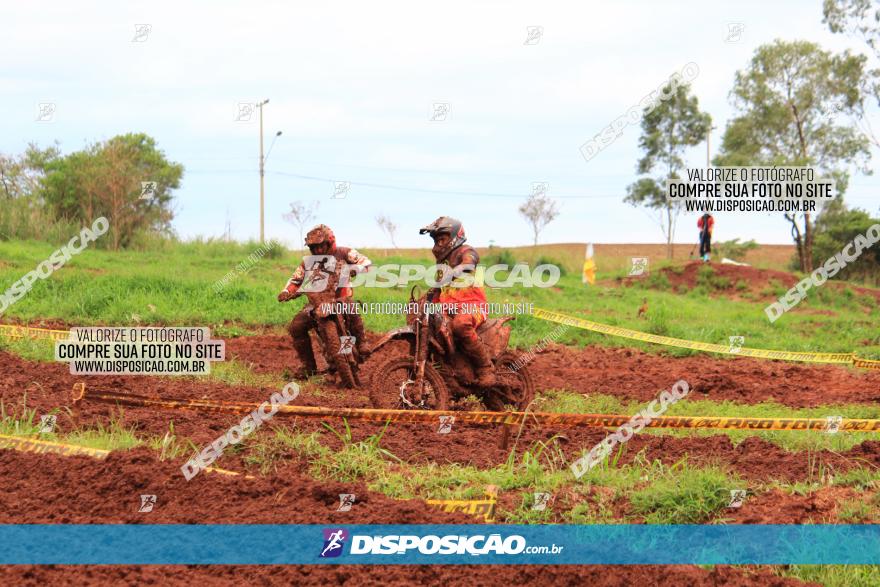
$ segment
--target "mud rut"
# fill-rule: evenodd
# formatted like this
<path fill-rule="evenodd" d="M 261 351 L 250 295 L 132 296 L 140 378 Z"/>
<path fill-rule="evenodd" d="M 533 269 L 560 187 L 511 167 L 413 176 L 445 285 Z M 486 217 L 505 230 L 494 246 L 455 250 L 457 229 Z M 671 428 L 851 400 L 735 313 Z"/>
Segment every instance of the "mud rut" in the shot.
<path fill-rule="evenodd" d="M 161 462 L 146 448 L 112 455 L 105 461 L 0 450 L 0 472 L 10 485 L 0 492 L 0 523 L 474 523 L 474 518 L 443 513 L 416 500 L 398 501 L 370 491 L 361 483 L 320 483 L 302 474 L 306 466 L 293 454 L 274 475 L 250 479 L 201 474 L 188 483 L 179 472 L 180 460 Z M 563 389 L 584 394 L 603 393 L 634 401 L 649 401 L 679 378 L 688 379 L 695 397 L 751 404 L 772 400 L 794 408 L 839 403 L 873 403 L 880 399 L 880 375 L 834 366 L 812 366 L 747 359 L 717 359 L 705 356 L 673 358 L 633 350 L 590 347 L 579 349 L 555 346 L 538 356 L 530 367 L 539 389 Z M 514 580 L 548 584 L 581 584 L 586 579 L 598 585 L 668 582 L 699 585 L 801 584 L 779 579 L 768 570 L 716 568 L 712 572 L 690 567 L 636 568 L 583 567 L 473 568 L 407 567 L 364 568 L 248 567 L 91 567 L 85 570 L 67 567 L 1 568 L 0 573 L 18 584 L 56 582 L 75 577 L 93 583 L 159 581 L 169 584 L 190 583 L 194 578 L 212 584 L 226 583 L 244 573 L 271 584 L 349 583 L 354 584 L 497 584 Z M 644 449 L 646 458 L 670 464 L 686 456 L 692 465 L 719 463 L 750 481 L 806 481 L 820 463 L 835 474 L 857 467 L 880 467 L 880 441 L 867 441 L 846 452 L 790 453 L 754 436 L 735 447 L 721 434 L 700 439 L 642 435 L 632 439 L 621 462 L 629 462 Z M 0 351 L 0 396 L 8 412 L 19 409 L 24 401 L 39 414 L 69 405 L 69 392 L 77 380 L 97 389 L 113 389 L 160 397 L 191 397 L 261 402 L 277 389 L 226 385 L 187 379 L 143 377 L 71 377 L 66 365 L 31 362 Z M 381 445 L 408 463 L 458 463 L 490 468 L 507 460 L 494 429 L 456 425 L 449 435 L 437 435 L 435 427 L 405 423 L 387 429 Z M 835 501 L 847 489 L 829 488 L 804 498 L 775 492 L 753 497 L 748 507 L 727 517 L 737 523 L 788 523 L 832 517 Z M 127 408 L 120 419 L 143 436 L 163 436 L 172 420 L 177 435 L 201 444 L 211 441 L 238 421 L 235 416 Z M 279 374 L 299 366 L 286 336 L 267 334 L 227 340 L 227 355 L 248 364 L 256 372 Z M 561 447 L 569 460 L 607 434 L 601 430 L 526 430 L 518 440 L 519 451 L 561 432 Z M 368 407 L 366 394 L 323 385 L 319 396 L 304 390 L 297 404 Z M 108 405 L 86 404 L 81 412 L 82 425 L 105 424 L 120 412 Z M 272 425 L 293 425 L 305 432 L 321 429 L 319 422 L 278 417 Z M 151 514 L 137 514 L 140 493 L 156 493 L 159 503 Z M 358 501 L 349 513 L 335 512 L 339 493 L 355 493 Z M 380 431 L 380 425 L 352 422 L 355 441 Z M 333 435 L 325 434 L 321 441 L 336 450 L 341 445 Z M 244 471 L 243 464 L 224 458 L 220 466 Z M 63 410 L 57 422 L 62 430 L 73 425 Z M 369 361 L 368 370 L 392 350 Z"/>

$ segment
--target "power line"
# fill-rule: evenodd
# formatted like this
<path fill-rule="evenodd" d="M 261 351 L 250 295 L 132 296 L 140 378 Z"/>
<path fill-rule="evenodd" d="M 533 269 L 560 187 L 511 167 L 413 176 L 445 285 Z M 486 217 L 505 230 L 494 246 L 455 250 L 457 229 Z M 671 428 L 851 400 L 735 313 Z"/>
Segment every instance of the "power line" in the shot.
<path fill-rule="evenodd" d="M 501 193 L 475 192 L 456 190 L 444 190 L 375 183 L 370 182 L 348 181 L 351 185 L 381 189 L 426 193 L 441 195 L 451 195 L 455 196 L 513 198 L 521 199 L 527 197 L 527 193 Z M 336 179 L 277 171 L 266 170 L 266 173 L 310 181 L 334 183 L 341 180 Z M 207 174 L 212 173 L 224 174 L 233 173 L 257 173 L 257 170 L 229 169 L 186 169 L 187 173 Z M 621 195 L 554 195 L 553 198 L 566 199 L 622 198 Z"/>
<path fill-rule="evenodd" d="M 434 175 L 449 175 L 479 177 L 499 177 L 520 178 L 525 179 L 530 176 L 522 174 L 516 174 L 480 171 L 471 172 L 465 171 L 435 170 L 415 168 L 403 168 L 387 167 L 340 163 L 335 162 L 333 163 L 295 159 L 286 161 L 294 165 L 301 164 L 327 166 L 346 167 L 376 171 L 388 171 L 400 173 L 416 173 Z"/>
<path fill-rule="evenodd" d="M 455 190 L 444 190 L 385 184 L 368 182 L 348 181 L 349 184 L 357 186 L 401 191 L 427 193 L 441 195 L 469 196 L 507 198 L 514 198 L 521 199 L 529 195 L 522 193 L 515 194 L 508 193 L 475 192 Z M 312 181 L 328 182 L 333 183 L 340 180 L 279 171 L 266 171 L 272 174 Z M 553 198 L 566 199 L 622 198 L 621 195 L 555 195 Z"/>

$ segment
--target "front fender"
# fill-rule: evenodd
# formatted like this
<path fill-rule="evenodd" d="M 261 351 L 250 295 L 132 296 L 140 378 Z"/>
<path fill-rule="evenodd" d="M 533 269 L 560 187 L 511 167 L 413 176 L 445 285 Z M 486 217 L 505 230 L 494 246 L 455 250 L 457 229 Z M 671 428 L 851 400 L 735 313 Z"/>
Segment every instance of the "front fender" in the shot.
<path fill-rule="evenodd" d="M 404 326 L 392 330 L 385 334 L 371 349 L 371 353 L 379 350 L 384 346 L 393 341 L 398 340 L 407 340 L 412 346 L 415 342 L 415 333 L 412 328 L 408 326 Z"/>

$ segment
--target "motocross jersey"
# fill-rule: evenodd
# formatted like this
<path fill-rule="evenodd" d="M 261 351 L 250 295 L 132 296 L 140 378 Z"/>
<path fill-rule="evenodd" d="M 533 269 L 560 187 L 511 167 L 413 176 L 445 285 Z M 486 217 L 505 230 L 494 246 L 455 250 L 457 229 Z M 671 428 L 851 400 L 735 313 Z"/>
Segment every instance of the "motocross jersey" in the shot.
<path fill-rule="evenodd" d="M 475 316 L 477 323 L 482 322 L 486 317 L 487 298 L 482 287 L 476 283 L 482 283 L 478 276 L 479 253 L 472 247 L 466 244 L 455 248 L 443 262 L 454 269 L 458 268 L 461 274 L 439 290 L 439 296 L 434 296 L 434 303 L 447 304 L 455 308 L 456 313 L 469 313 Z M 475 283 L 463 287 L 462 286 L 466 279 Z"/>
<path fill-rule="evenodd" d="M 343 247 L 337 247 L 330 255 L 339 263 L 344 263 L 350 266 L 351 270 L 359 273 L 368 270 L 371 265 L 371 260 L 353 248 Z M 305 258 L 299 265 L 291 276 L 283 290 L 292 294 L 297 292 L 302 285 L 306 275 Z M 353 297 L 353 290 L 348 284 L 337 289 L 337 299 L 343 300 Z"/>

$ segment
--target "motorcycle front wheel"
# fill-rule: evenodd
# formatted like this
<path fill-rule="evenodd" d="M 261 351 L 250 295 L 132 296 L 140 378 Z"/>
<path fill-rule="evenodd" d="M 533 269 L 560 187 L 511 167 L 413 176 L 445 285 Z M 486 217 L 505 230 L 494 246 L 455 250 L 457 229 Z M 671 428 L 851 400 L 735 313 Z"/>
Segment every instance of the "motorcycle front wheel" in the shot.
<path fill-rule="evenodd" d="M 377 368 L 372 375 L 369 396 L 373 407 L 379 409 L 402 409 L 449 410 L 449 391 L 441 376 L 431 364 L 425 364 L 423 393 L 418 394 L 415 383 L 415 369 L 412 358 L 398 357 L 391 359 Z"/>
<path fill-rule="evenodd" d="M 331 320 L 321 320 L 319 323 L 319 331 L 326 353 L 328 359 L 328 363 L 332 361 L 332 365 L 335 366 L 338 377 L 342 386 L 351 389 L 355 389 L 359 387 L 355 363 L 354 370 L 347 355 L 341 354 L 341 344 L 340 333 L 335 321 Z"/>

